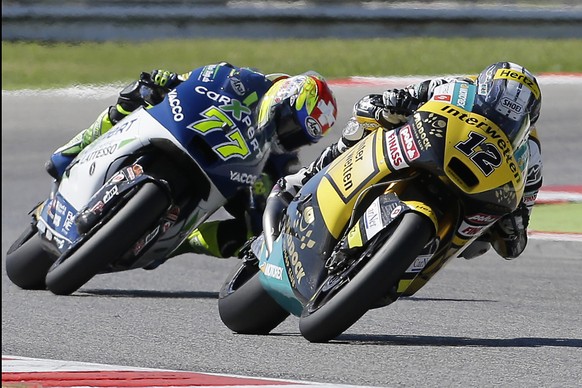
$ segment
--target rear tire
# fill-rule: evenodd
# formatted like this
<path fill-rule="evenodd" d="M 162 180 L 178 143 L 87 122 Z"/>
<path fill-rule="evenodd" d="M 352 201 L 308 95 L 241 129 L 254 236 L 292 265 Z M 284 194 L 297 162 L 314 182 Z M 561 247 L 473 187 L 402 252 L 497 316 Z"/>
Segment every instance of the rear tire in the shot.
<path fill-rule="evenodd" d="M 54 260 L 42 247 L 42 240 L 38 233 L 37 228 L 31 223 L 23 232 L 19 238 L 15 241 L 6 254 L 6 270 L 8 278 L 16 285 L 21 288 L 27 290 L 45 290 L 46 286 L 45 277 Z"/>
<path fill-rule="evenodd" d="M 57 295 L 68 295 L 76 291 L 107 266 L 125 254 L 144 234 L 148 229 L 158 221 L 169 205 L 168 197 L 163 190 L 154 183 L 149 182 L 144 184 L 132 198 L 106 223 L 92 236 L 73 253 L 61 263 L 50 269 L 46 278 L 46 283 L 49 290 Z"/>
<path fill-rule="evenodd" d="M 425 216 L 414 212 L 405 214 L 393 233 L 374 254 L 358 273 L 353 276 L 350 280 L 343 283 L 338 288 L 324 291 L 320 288 L 317 293 L 304 308 L 299 324 L 300 331 L 304 338 L 312 342 L 326 342 L 338 336 L 360 319 L 381 298 L 386 295 L 390 287 L 396 283 L 404 272 L 413 262 L 432 236 L 434 229 L 432 222 Z"/>
<path fill-rule="evenodd" d="M 259 281 L 259 270 L 256 264 L 251 264 L 245 262 L 235 268 L 221 289 L 219 294 L 218 307 L 221 320 L 228 328 L 237 333 L 244 334 L 267 334 L 285 320 L 290 314 L 279 305 L 265 290 Z"/>

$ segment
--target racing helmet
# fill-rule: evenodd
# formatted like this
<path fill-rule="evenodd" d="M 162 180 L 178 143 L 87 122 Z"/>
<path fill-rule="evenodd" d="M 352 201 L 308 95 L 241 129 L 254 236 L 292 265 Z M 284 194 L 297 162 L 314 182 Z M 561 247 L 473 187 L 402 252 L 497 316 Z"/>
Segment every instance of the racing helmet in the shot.
<path fill-rule="evenodd" d="M 287 151 L 292 151 L 304 145 L 317 143 L 333 125 L 337 117 L 337 104 L 333 93 L 324 78 L 316 72 L 307 72 L 300 75 L 278 79 L 261 99 L 258 110 L 257 131 L 273 131 L 277 142 Z"/>
<path fill-rule="evenodd" d="M 520 65 L 510 62 L 498 62 L 489 66 L 479 74 L 476 81 L 477 91 L 473 111 L 491 120 L 506 134 L 513 147 L 517 147 L 528 137 L 530 125 L 536 122 L 539 116 L 541 107 L 541 90 L 535 77 L 532 73 Z"/>

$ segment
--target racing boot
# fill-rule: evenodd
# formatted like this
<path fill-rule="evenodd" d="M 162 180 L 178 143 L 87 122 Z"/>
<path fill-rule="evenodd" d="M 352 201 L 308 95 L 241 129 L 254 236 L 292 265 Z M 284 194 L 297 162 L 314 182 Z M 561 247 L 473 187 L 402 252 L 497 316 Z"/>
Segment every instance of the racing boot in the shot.
<path fill-rule="evenodd" d="M 184 242 L 173 251 L 170 257 L 172 257 L 187 253 L 203 254 L 205 255 L 223 258 L 218 246 L 217 236 L 218 234 L 218 229 L 220 221 L 209 221 L 201 225 L 190 234 Z"/>
<path fill-rule="evenodd" d="M 169 258 L 186 253 L 191 253 L 202 254 L 219 258 L 227 258 L 236 257 L 244 244 L 249 239 L 244 223 L 236 219 L 228 219 L 226 220 L 209 221 L 204 223 L 194 230 L 181 245 L 172 252 Z"/>
<path fill-rule="evenodd" d="M 78 134 L 67 143 L 56 150 L 50 158 L 45 164 L 46 171 L 56 180 L 60 180 L 67 168 L 75 157 L 87 146 L 93 142 L 97 138 L 108 131 L 114 124 L 110 117 L 110 110 L 117 108 L 113 106 L 102 112 L 91 126 Z"/>
<path fill-rule="evenodd" d="M 85 129 L 63 146 L 56 150 L 49 160 L 45 163 L 45 167 L 48 173 L 57 180 L 61 180 L 60 179 L 74 158 L 87 146 L 100 136 L 104 134 L 108 131 L 117 123 L 139 107 L 142 106 L 152 106 L 143 99 L 140 90 L 140 82 L 136 81 L 129 84 L 120 92 L 116 105 L 113 105 L 103 111 L 89 128 Z M 152 96 L 155 94 L 155 100 L 163 99 L 159 93 L 155 93 L 152 88 Z M 147 73 L 142 73 L 142 76 Z"/>
<path fill-rule="evenodd" d="M 515 211 L 499 219 L 491 228 L 491 244 L 497 253 L 506 260 L 511 260 L 521 255 L 525 248 L 528 240 L 527 231 L 530 216 L 528 207 L 522 203 Z"/>
<path fill-rule="evenodd" d="M 196 229 L 167 257 L 159 259 L 150 264 L 143 269 L 147 270 L 151 270 L 155 269 L 170 259 L 183 254 L 190 253 L 201 254 L 221 258 L 225 258 L 221 252 L 220 252 L 217 240 L 218 229 L 220 221 L 210 221 L 202 224 Z"/>

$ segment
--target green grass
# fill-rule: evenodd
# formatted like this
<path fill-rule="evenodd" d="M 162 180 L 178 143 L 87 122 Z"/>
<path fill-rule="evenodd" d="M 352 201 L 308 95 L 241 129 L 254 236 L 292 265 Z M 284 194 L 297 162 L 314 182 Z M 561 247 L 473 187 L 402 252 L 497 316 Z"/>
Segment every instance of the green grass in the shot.
<path fill-rule="evenodd" d="M 182 72 L 210 63 L 224 60 L 240 66 L 255 67 L 265 72 L 299 73 L 310 69 L 318 71 L 328 79 L 357 76 L 427 75 L 476 73 L 489 64 L 501 60 L 508 60 L 522 64 L 534 72 L 582 72 L 582 39 L 464 39 L 403 38 L 395 39 L 342 40 L 338 39 L 294 40 L 224 40 L 216 39 L 176 40 L 141 42 L 115 42 L 74 44 L 58 43 L 50 44 L 34 43 L 2 42 L 2 90 L 29 88 L 37 89 L 85 84 L 108 84 L 133 80 L 143 71 L 161 68 Z"/>
<path fill-rule="evenodd" d="M 532 211 L 532 214 L 529 227 L 530 230 L 549 232 L 559 232 L 582 233 L 582 203 L 571 203 L 573 204 L 540 205 L 536 205 Z"/>

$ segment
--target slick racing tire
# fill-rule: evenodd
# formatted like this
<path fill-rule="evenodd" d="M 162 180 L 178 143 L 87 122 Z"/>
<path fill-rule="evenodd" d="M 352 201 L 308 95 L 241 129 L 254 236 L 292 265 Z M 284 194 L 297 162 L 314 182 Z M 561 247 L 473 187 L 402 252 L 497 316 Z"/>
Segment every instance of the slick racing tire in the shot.
<path fill-rule="evenodd" d="M 45 279 L 46 275 L 54 261 L 48 253 L 42 248 L 42 240 L 38 233 L 37 228 L 31 223 L 13 244 L 8 251 L 6 255 L 6 270 L 8 278 L 16 285 L 21 288 L 27 290 L 45 290 L 46 286 Z"/>
<path fill-rule="evenodd" d="M 69 295 L 77 290 L 90 280 L 108 265 L 122 256 L 157 222 L 166 210 L 169 204 L 168 198 L 165 192 L 154 183 L 147 182 L 128 201 L 120 210 L 64 261 L 55 263 L 48 273 L 46 278 L 47 288 L 56 295 Z"/>
<path fill-rule="evenodd" d="M 285 310 L 265 291 L 260 282 L 257 264 L 243 263 L 234 269 L 220 290 L 218 302 L 219 315 L 223 323 L 234 332 L 241 334 L 267 334 L 287 318 L 291 314 Z"/>
<path fill-rule="evenodd" d="M 357 272 L 342 277 L 338 274 L 326 280 L 304 308 L 299 322 L 299 326 L 302 336 L 311 342 L 326 342 L 338 336 L 360 319 L 379 299 L 386 295 L 390 287 L 395 284 L 406 270 L 414 261 L 434 233 L 434 227 L 431 221 L 426 216 L 413 212 L 405 213 L 400 223 L 393 232 L 366 263 Z"/>

